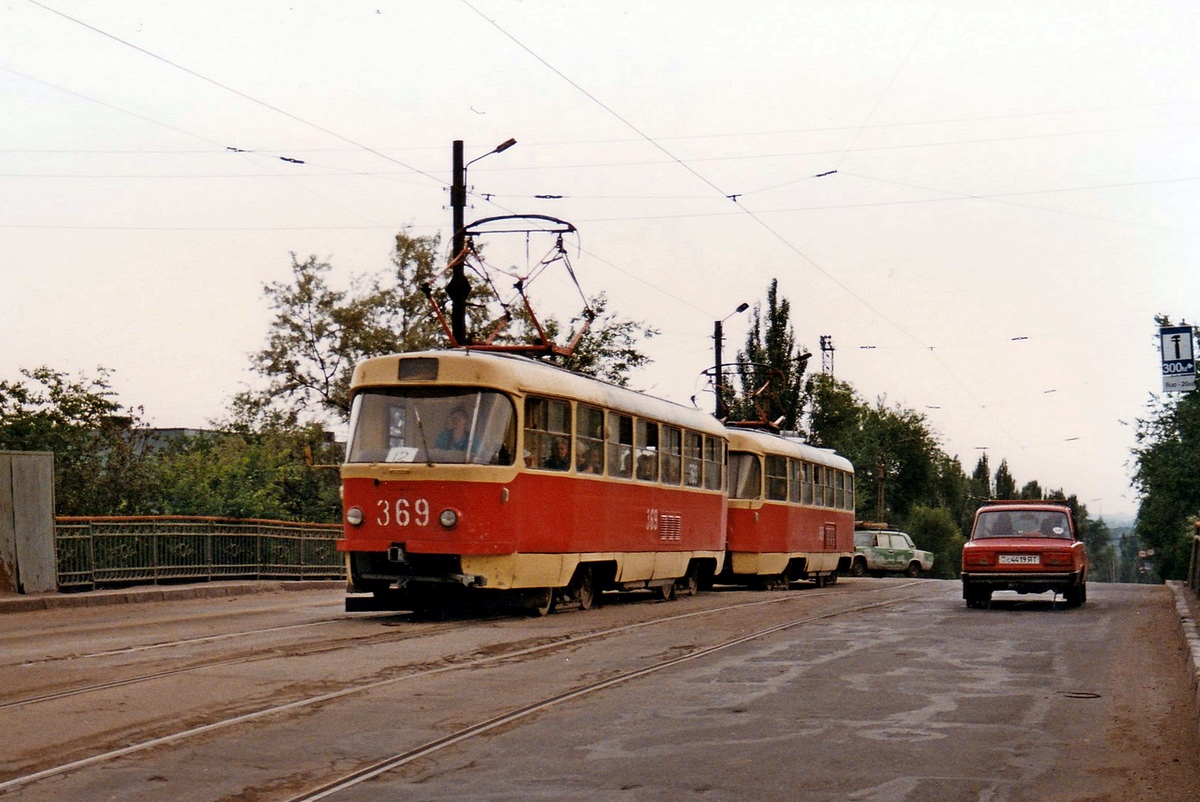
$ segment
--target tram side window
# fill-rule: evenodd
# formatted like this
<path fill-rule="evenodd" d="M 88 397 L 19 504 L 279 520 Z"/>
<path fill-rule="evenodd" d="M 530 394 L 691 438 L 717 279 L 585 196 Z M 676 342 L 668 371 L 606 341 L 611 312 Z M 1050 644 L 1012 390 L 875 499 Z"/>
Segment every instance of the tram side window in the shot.
<path fill-rule="evenodd" d="M 793 503 L 799 503 L 801 496 L 802 474 L 802 465 L 798 460 L 792 459 L 788 459 L 788 476 L 789 500 Z"/>
<path fill-rule="evenodd" d="M 636 478 L 645 481 L 657 482 L 659 470 L 659 427 L 657 423 L 638 419 L 636 423 L 636 430 L 635 448 L 636 454 Z"/>
<path fill-rule="evenodd" d="M 766 455 L 765 460 L 766 486 L 766 499 L 787 501 L 787 461 L 786 457 L 775 455 Z"/>
<path fill-rule="evenodd" d="M 724 486 L 723 468 L 725 459 L 725 444 L 723 440 L 709 436 L 704 436 L 704 485 L 706 489 L 715 490 L 721 490 Z"/>
<path fill-rule="evenodd" d="M 695 432 L 685 431 L 684 436 L 683 466 L 685 484 L 689 487 L 700 487 L 702 483 L 703 464 L 702 457 L 702 445 L 703 439 L 701 435 Z"/>
<path fill-rule="evenodd" d="M 609 475 L 626 478 L 632 477 L 633 473 L 632 459 L 633 445 L 633 421 L 631 417 L 610 411 L 608 420 L 607 443 L 607 466 Z"/>
<path fill-rule="evenodd" d="M 802 465 L 802 484 L 801 503 L 805 505 L 812 505 L 814 501 L 813 464 L 805 461 Z"/>
<path fill-rule="evenodd" d="M 562 401 L 528 396 L 525 408 L 525 466 L 538 469 L 564 471 L 571 466 L 570 440 L 571 428 L 571 413 L 569 403 Z"/>
<path fill-rule="evenodd" d="M 836 502 L 835 507 L 839 509 L 845 509 L 845 473 L 841 471 L 835 471 L 835 482 Z"/>
<path fill-rule="evenodd" d="M 588 474 L 604 474 L 604 412 L 599 409 L 580 405 L 577 411 L 576 438 L 576 468 L 579 473 Z"/>
<path fill-rule="evenodd" d="M 730 497 L 737 499 L 759 499 L 761 494 L 761 478 L 762 474 L 758 457 L 753 453 L 735 451 L 729 453 L 729 465 Z"/>
<path fill-rule="evenodd" d="M 834 476 L 836 472 L 833 468 L 825 468 L 825 506 L 830 507 L 834 507 L 836 498 L 834 484 Z"/>
<path fill-rule="evenodd" d="M 673 427 L 662 426 L 661 471 L 663 484 L 680 485 L 682 473 L 682 430 Z"/>
<path fill-rule="evenodd" d="M 846 477 L 846 504 L 845 509 L 852 511 L 856 510 L 855 487 L 855 475 L 849 472 Z"/>
<path fill-rule="evenodd" d="M 813 505 L 822 507 L 826 505 L 824 479 L 825 468 L 820 465 L 813 465 L 814 498 Z"/>

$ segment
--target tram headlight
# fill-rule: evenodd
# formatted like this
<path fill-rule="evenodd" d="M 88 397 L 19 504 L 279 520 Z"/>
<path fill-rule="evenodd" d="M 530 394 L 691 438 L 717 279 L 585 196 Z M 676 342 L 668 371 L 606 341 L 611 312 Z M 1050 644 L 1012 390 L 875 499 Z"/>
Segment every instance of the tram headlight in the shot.
<path fill-rule="evenodd" d="M 456 510 L 448 508 L 442 511 L 439 517 L 439 521 L 442 526 L 449 529 L 454 527 L 458 522 L 459 515 Z"/>
<path fill-rule="evenodd" d="M 346 521 L 353 526 L 358 526 L 363 523 L 364 517 L 362 510 L 358 507 L 351 507 L 346 512 Z"/>

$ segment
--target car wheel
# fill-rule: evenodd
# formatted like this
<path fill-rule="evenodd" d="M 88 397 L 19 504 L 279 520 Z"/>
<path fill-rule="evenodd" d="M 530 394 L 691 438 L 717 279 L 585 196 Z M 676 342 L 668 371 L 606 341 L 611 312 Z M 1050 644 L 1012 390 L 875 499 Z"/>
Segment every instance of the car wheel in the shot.
<path fill-rule="evenodd" d="M 1085 598 L 1085 592 L 1084 585 L 1079 585 L 1064 587 L 1063 594 L 1068 607 L 1079 607 L 1083 602 Z"/>
<path fill-rule="evenodd" d="M 849 573 L 852 577 L 863 577 L 866 573 L 866 562 L 862 559 L 857 559 L 852 562 Z"/>
<path fill-rule="evenodd" d="M 968 608 L 983 608 L 987 606 L 990 601 L 991 595 L 991 591 L 987 589 L 968 588 L 964 588 L 964 595 Z"/>
<path fill-rule="evenodd" d="M 912 578 L 917 578 L 920 574 L 921 568 L 919 562 L 913 561 L 907 567 L 904 572 L 905 576 Z"/>

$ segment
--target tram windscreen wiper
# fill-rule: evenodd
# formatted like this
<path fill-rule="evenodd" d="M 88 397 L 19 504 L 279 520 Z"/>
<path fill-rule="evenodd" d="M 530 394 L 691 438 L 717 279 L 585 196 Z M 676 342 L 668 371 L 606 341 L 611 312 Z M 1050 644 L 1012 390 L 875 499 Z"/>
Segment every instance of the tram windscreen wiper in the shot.
<path fill-rule="evenodd" d="M 426 435 L 418 408 L 414 407 L 415 418 L 418 428 L 422 443 L 422 447 L 426 455 L 426 462 L 428 467 L 435 467 L 430 450 L 428 446 Z"/>

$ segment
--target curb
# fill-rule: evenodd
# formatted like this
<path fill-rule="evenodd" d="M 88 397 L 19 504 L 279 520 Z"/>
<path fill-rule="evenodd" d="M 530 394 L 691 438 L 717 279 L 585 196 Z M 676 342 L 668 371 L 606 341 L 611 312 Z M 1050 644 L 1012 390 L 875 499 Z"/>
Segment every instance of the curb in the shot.
<path fill-rule="evenodd" d="M 1180 581 L 1167 581 L 1166 585 L 1170 588 L 1175 597 L 1176 606 L 1186 647 L 1185 656 L 1197 711 L 1197 726 L 1200 730 L 1200 632 L 1197 627 L 1197 621 L 1187 596 L 1192 591 L 1188 585 Z"/>
<path fill-rule="evenodd" d="M 306 590 L 339 589 L 344 592 L 345 580 L 306 580 L 288 581 L 278 580 L 249 582 L 222 582 L 172 586 L 144 586 L 113 590 L 86 591 L 77 593 L 49 593 L 26 596 L 14 594 L 0 595 L 0 614 L 27 612 L 57 609 L 93 607 L 193 599 L 231 597 L 256 594 Z"/>

